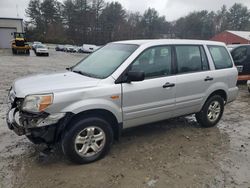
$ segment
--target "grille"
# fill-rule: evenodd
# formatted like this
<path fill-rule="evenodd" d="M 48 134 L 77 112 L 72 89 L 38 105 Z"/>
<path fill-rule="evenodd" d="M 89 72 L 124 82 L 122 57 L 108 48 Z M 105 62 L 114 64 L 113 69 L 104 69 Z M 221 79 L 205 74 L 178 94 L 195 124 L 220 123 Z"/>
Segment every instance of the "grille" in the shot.
<path fill-rule="evenodd" d="M 25 43 L 22 39 L 21 41 L 17 40 L 14 42 L 16 42 L 16 46 L 24 46 L 25 44 Z"/>

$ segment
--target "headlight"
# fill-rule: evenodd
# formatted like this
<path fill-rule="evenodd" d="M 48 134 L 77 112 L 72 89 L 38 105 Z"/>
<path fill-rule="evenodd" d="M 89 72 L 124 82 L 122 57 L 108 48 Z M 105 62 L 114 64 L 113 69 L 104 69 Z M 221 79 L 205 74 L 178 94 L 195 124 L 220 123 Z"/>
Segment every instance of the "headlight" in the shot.
<path fill-rule="evenodd" d="M 30 95 L 26 96 L 23 103 L 22 108 L 23 111 L 34 112 L 41 112 L 43 111 L 49 106 L 53 103 L 53 94 L 46 94 L 42 95 Z"/>

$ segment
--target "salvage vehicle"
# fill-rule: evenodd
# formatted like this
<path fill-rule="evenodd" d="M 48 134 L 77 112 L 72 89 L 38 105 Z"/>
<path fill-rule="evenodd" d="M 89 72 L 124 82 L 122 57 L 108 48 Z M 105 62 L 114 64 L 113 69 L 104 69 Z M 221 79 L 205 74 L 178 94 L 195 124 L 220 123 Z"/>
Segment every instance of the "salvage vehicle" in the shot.
<path fill-rule="evenodd" d="M 184 40 L 133 40 L 109 43 L 75 65 L 63 72 L 31 76 L 18 79 L 13 83 L 8 95 L 10 108 L 6 120 L 9 128 L 19 135 L 24 135 L 35 144 L 44 143 L 51 145 L 60 142 L 64 154 L 72 161 L 80 164 L 93 162 L 105 156 L 109 150 L 114 140 L 118 140 L 124 129 L 186 115 L 195 114 L 198 123 L 203 127 L 212 127 L 216 125 L 223 115 L 224 105 L 235 100 L 239 91 L 236 85 L 238 73 L 230 54 L 223 43 L 208 41 Z"/>
<path fill-rule="evenodd" d="M 233 58 L 234 62 L 237 67 L 239 73 L 238 80 L 241 81 L 245 81 L 250 80 L 250 45 L 239 45 L 231 51 L 231 54 Z"/>
<path fill-rule="evenodd" d="M 45 56 L 49 56 L 49 52 L 47 46 L 43 44 L 37 44 L 35 47 L 35 52 L 36 56 L 45 55 Z"/>
<path fill-rule="evenodd" d="M 12 34 L 14 38 L 11 43 L 12 53 L 14 54 L 18 54 L 20 52 L 27 54 L 30 54 L 30 47 L 25 36 L 25 33 L 17 32 L 16 32 L 12 33 Z"/>

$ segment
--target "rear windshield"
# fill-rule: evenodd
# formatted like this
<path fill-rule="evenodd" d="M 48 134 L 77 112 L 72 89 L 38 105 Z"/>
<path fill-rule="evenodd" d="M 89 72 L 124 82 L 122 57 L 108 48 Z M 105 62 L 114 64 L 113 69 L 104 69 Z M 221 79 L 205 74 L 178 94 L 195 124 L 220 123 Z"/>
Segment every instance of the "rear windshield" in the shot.
<path fill-rule="evenodd" d="M 229 68 L 233 67 L 233 64 L 229 54 L 225 47 L 221 46 L 208 46 L 210 53 L 213 59 L 214 64 L 216 69 L 222 69 Z"/>

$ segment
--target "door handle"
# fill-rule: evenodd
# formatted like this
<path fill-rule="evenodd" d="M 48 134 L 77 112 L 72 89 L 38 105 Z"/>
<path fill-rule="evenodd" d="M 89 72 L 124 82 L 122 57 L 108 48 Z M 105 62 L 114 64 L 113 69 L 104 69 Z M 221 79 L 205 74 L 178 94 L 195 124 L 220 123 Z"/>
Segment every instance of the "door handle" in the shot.
<path fill-rule="evenodd" d="M 206 81 L 212 81 L 213 79 L 213 78 L 208 76 L 203 80 Z"/>
<path fill-rule="evenodd" d="M 167 88 L 174 87 L 176 85 L 174 83 L 170 83 L 168 82 L 164 84 L 163 87 L 163 88 Z"/>

